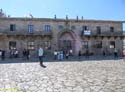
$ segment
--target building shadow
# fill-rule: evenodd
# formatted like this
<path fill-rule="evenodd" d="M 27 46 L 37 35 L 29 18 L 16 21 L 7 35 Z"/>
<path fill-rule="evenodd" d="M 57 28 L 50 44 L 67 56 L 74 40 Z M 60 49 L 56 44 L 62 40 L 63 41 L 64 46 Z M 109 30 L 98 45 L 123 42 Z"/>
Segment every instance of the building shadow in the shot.
<path fill-rule="evenodd" d="M 90 56 L 88 57 L 84 56 L 78 57 L 74 56 L 76 57 L 71 56 L 67 59 L 59 60 L 55 60 L 54 57 L 45 57 L 43 58 L 43 62 L 78 62 L 91 61 L 89 62 L 93 61 L 91 62 L 98 61 L 102 61 L 103 62 L 107 60 L 115 60 L 113 61 L 117 60 L 120 60 L 124 58 L 121 56 L 120 56 L 116 58 L 113 56 Z M 32 63 L 39 62 L 39 60 L 36 56 L 36 58 L 30 58 L 29 60 L 22 58 L 5 58 L 5 60 L 0 60 L 0 64 L 4 64 L 17 63 Z"/>

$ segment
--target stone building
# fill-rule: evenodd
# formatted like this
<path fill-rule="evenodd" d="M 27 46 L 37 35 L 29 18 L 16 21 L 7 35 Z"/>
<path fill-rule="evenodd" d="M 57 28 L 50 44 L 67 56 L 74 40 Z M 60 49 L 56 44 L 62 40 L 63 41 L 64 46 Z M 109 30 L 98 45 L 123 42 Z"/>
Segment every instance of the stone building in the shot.
<path fill-rule="evenodd" d="M 65 19 L 59 19 L 53 18 L 55 19 L 45 18 L 0 18 L 0 49 L 6 51 L 6 55 L 9 56 L 9 54 L 10 50 L 15 49 L 19 50 L 21 57 L 22 51 L 25 48 L 30 50 L 32 56 L 36 56 L 37 50 L 40 45 L 44 48 L 46 56 L 47 55 L 52 55 L 54 50 L 62 50 L 67 51 L 71 49 L 73 50 L 73 55 L 78 55 L 78 52 L 81 51 L 82 55 L 86 55 L 85 54 L 88 49 L 90 55 L 101 55 L 104 50 L 108 56 L 109 55 L 113 54 L 115 47 L 118 51 L 118 55 L 122 55 L 123 45 L 123 37 L 124 39 L 123 32 L 123 22 L 121 21 L 98 20 L 91 20 L 83 19 L 79 20 L 78 18 L 76 19 L 68 19 L 68 17 Z"/>

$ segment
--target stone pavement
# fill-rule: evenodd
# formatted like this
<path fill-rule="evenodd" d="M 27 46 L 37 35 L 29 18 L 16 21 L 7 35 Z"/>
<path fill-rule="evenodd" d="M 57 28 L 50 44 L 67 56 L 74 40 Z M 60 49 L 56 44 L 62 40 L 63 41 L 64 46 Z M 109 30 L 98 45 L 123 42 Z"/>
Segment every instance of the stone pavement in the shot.
<path fill-rule="evenodd" d="M 64 62 L 47 62 L 43 63 L 48 67 L 44 68 L 40 67 L 38 62 L 26 63 L 10 63 L 0 64 L 0 92 L 125 92 L 125 61 L 124 63 L 122 59 L 118 60 L 109 60 L 93 61 Z M 19 90 L 14 90 L 14 88 L 17 89 Z"/>

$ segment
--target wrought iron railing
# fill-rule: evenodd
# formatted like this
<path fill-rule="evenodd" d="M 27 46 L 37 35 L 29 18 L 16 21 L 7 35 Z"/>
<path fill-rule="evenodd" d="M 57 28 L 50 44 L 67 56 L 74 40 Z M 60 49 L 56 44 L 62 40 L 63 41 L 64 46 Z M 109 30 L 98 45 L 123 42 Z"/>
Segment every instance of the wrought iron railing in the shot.
<path fill-rule="evenodd" d="M 112 32 L 108 31 L 103 31 L 99 33 L 96 31 L 92 31 L 91 30 L 90 35 L 86 34 L 88 35 L 84 34 L 84 31 L 81 31 L 81 36 L 125 36 L 125 31 L 116 31 Z"/>
<path fill-rule="evenodd" d="M 0 34 L 5 35 L 52 35 L 52 30 L 48 31 L 37 31 L 29 32 L 26 30 L 15 31 L 5 30 L 0 30 Z"/>

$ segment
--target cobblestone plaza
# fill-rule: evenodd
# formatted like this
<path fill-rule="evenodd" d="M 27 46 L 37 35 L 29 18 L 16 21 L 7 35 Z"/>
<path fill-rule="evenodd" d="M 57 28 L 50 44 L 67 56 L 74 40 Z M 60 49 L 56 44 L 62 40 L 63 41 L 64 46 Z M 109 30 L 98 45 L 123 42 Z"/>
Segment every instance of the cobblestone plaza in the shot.
<path fill-rule="evenodd" d="M 38 62 L 18 63 L 4 63 L 0 65 L 0 92 L 125 92 L 125 62 L 121 59 L 117 60 L 110 60 L 86 61 L 82 61 L 78 62 L 78 61 L 71 62 L 65 61 L 67 62 L 47 62 L 43 63 L 48 67 L 46 68 L 44 68 L 40 67 Z"/>

